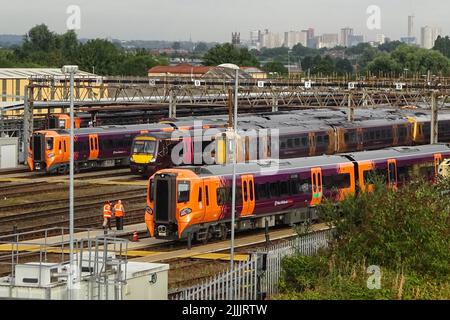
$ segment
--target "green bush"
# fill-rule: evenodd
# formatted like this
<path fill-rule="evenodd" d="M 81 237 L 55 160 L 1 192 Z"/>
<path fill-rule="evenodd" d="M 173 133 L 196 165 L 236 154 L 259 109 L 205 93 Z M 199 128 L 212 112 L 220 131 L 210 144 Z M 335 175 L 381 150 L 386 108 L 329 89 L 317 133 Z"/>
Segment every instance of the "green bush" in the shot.
<path fill-rule="evenodd" d="M 330 225 L 335 226 L 335 233 L 327 249 L 312 257 L 296 255 L 284 258 L 282 262 L 283 271 L 280 286 L 282 294 L 277 298 L 286 299 L 450 299 L 450 179 L 445 179 L 433 184 L 417 179 L 395 191 L 386 187 L 380 179 L 375 179 L 373 192 L 347 198 L 338 205 L 326 200 L 319 210 L 319 216 Z M 371 265 L 379 266 L 382 271 L 381 289 L 371 291 L 367 286 L 368 273 L 366 268 Z"/>

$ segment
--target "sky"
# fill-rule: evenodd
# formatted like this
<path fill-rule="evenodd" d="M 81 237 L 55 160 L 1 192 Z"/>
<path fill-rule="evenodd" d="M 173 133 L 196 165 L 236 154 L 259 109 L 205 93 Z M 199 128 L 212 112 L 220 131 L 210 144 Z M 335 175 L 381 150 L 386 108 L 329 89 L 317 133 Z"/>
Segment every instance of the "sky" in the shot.
<path fill-rule="evenodd" d="M 407 17 L 411 14 L 415 14 L 415 34 L 419 39 L 421 26 L 427 25 L 441 27 L 444 34 L 450 34 L 450 20 L 448 16 L 450 9 L 450 1 L 446 0 L 279 0 L 123 0 L 18 0 L 12 1 L 0 0 L 0 34 L 24 34 L 35 24 L 46 23 L 51 30 L 61 33 L 67 30 L 66 22 L 70 16 L 66 12 L 69 5 L 77 5 L 80 9 L 80 28 L 77 32 L 80 38 L 111 38 L 125 40 L 157 40 L 180 41 L 184 40 L 229 42 L 233 31 L 241 32 L 241 39 L 248 39 L 250 30 L 265 29 L 280 33 L 291 30 L 300 30 L 312 27 L 316 30 L 316 34 L 327 33 L 338 33 L 341 28 L 348 26 L 353 27 L 356 34 L 365 34 L 367 40 L 374 40 L 376 34 L 383 34 L 396 40 L 407 34 Z M 369 30 L 366 23 L 369 17 L 365 10 L 373 4 L 380 8 L 381 30 Z"/>

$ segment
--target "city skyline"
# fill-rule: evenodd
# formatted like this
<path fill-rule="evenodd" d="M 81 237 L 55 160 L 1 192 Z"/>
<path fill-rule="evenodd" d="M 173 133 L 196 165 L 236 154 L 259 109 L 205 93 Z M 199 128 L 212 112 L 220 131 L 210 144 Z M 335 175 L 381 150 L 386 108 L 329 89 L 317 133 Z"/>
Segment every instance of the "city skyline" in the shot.
<path fill-rule="evenodd" d="M 408 35 L 408 15 L 414 15 L 414 35 L 418 40 L 420 36 L 420 28 L 427 25 L 441 28 L 443 36 L 450 33 L 450 21 L 446 19 L 446 14 L 450 9 L 450 3 L 438 0 L 431 0 L 425 3 L 415 0 L 400 0 L 393 3 L 387 0 L 365 0 L 357 1 L 345 0 L 338 2 L 330 0 L 316 0 L 313 6 L 304 0 L 281 0 L 276 2 L 251 0 L 244 1 L 232 0 L 177 0 L 155 1 L 131 0 L 126 3 L 119 3 L 102 0 L 94 1 L 80 0 L 75 3 L 71 0 L 42 0 L 38 3 L 20 0 L 13 3 L 4 5 L 5 9 L 0 12 L 0 29 L 2 34 L 24 34 L 36 24 L 45 23 L 50 29 L 60 33 L 66 31 L 67 7 L 74 4 L 81 8 L 81 29 L 76 31 L 81 38 L 112 38 L 124 40 L 152 40 L 185 41 L 191 38 L 195 42 L 199 41 L 218 42 L 230 42 L 231 32 L 241 32 L 241 39 L 249 39 L 249 31 L 269 29 L 273 32 L 283 34 L 287 31 L 314 28 L 317 34 L 340 33 L 341 28 L 352 27 L 356 34 L 364 35 L 367 41 L 375 40 L 377 34 L 383 34 L 394 40 Z M 369 15 L 365 12 L 370 5 L 378 5 L 381 10 L 381 30 L 369 30 L 366 25 Z M 13 15 L 21 16 L 21 19 L 10 19 Z"/>

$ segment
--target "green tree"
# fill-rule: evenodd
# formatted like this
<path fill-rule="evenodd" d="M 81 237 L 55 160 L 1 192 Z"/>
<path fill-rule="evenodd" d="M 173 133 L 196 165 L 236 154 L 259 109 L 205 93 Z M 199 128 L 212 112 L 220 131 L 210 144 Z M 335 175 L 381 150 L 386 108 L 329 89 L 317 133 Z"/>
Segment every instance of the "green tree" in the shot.
<path fill-rule="evenodd" d="M 203 57 L 203 63 L 208 66 L 214 66 L 226 63 L 231 63 L 235 64 L 239 66 L 250 66 L 259 67 L 259 63 L 256 57 L 252 54 L 245 48 L 238 48 L 229 43 L 224 43 L 226 44 L 216 46 L 210 49 Z"/>
<path fill-rule="evenodd" d="M 378 46 L 378 49 L 381 51 L 387 52 L 389 53 L 393 51 L 398 47 L 401 45 L 403 45 L 403 43 L 399 41 L 390 41 L 392 42 L 387 42 Z"/>
<path fill-rule="evenodd" d="M 316 49 L 314 49 L 306 47 L 301 44 L 296 44 L 292 49 L 292 54 L 298 57 L 314 56 L 318 54 L 320 52 Z"/>
<path fill-rule="evenodd" d="M 444 37 L 438 36 L 438 37 L 435 42 L 434 48 L 433 49 L 438 51 L 448 58 L 450 58 L 450 40 L 449 36 Z"/>
<path fill-rule="evenodd" d="M 385 53 L 381 53 L 383 54 L 380 54 L 372 61 L 367 65 L 367 70 L 374 74 L 378 75 L 383 74 L 389 74 L 394 73 L 398 74 L 401 70 L 401 66 L 397 64 L 397 62 L 392 59 L 389 54 Z"/>
<path fill-rule="evenodd" d="M 338 58 L 335 61 L 335 72 L 341 75 L 345 74 L 349 74 L 353 73 L 353 67 L 351 63 L 348 59 L 344 59 Z"/>
<path fill-rule="evenodd" d="M 286 68 L 282 62 L 276 61 L 272 61 L 274 62 L 269 62 L 265 64 L 262 68 L 265 71 L 269 73 L 275 73 L 279 75 L 284 75 L 288 73 L 288 69 Z"/>
<path fill-rule="evenodd" d="M 61 50 L 62 57 L 63 63 L 61 64 L 72 64 L 76 62 L 79 58 L 79 54 L 80 44 L 76 35 L 75 31 L 71 30 L 60 36 Z"/>
<path fill-rule="evenodd" d="M 144 51 L 140 51 L 136 53 L 132 53 L 124 54 L 121 59 L 120 68 L 120 75 L 131 76 L 147 76 L 148 69 L 149 69 L 157 65 L 167 65 L 168 63 L 167 59 L 159 59 L 151 55 Z"/>
<path fill-rule="evenodd" d="M 120 70 L 118 66 L 121 61 L 120 53 L 116 46 L 112 43 L 106 40 L 100 39 L 96 39 L 94 40 L 90 40 L 84 44 L 80 48 L 80 54 L 79 63 L 80 69 L 90 71 L 94 70 L 96 74 L 105 75 L 115 75 L 120 74 Z"/>

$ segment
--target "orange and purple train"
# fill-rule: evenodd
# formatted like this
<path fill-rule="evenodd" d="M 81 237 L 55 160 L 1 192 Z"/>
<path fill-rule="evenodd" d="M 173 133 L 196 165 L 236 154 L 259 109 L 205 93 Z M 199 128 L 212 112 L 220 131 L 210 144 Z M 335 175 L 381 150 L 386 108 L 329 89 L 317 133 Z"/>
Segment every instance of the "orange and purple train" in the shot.
<path fill-rule="evenodd" d="M 316 217 L 317 206 L 326 198 L 338 201 L 349 195 L 372 190 L 371 178 L 374 173 L 385 178 L 386 184 L 394 189 L 409 181 L 414 175 L 420 175 L 431 181 L 437 177 L 440 164 L 445 159 L 450 158 L 450 145 L 441 144 L 435 145 L 396 147 L 379 150 L 283 160 L 278 161 L 276 168 L 268 166 L 267 160 L 237 164 L 236 221 L 236 231 L 259 228 L 283 224 L 292 225 Z M 145 219 L 150 236 L 165 239 L 186 239 L 207 240 L 211 238 L 226 238 L 231 225 L 231 199 L 232 165 L 213 165 L 209 166 L 165 169 L 158 172 L 149 179 L 147 203 Z"/>

